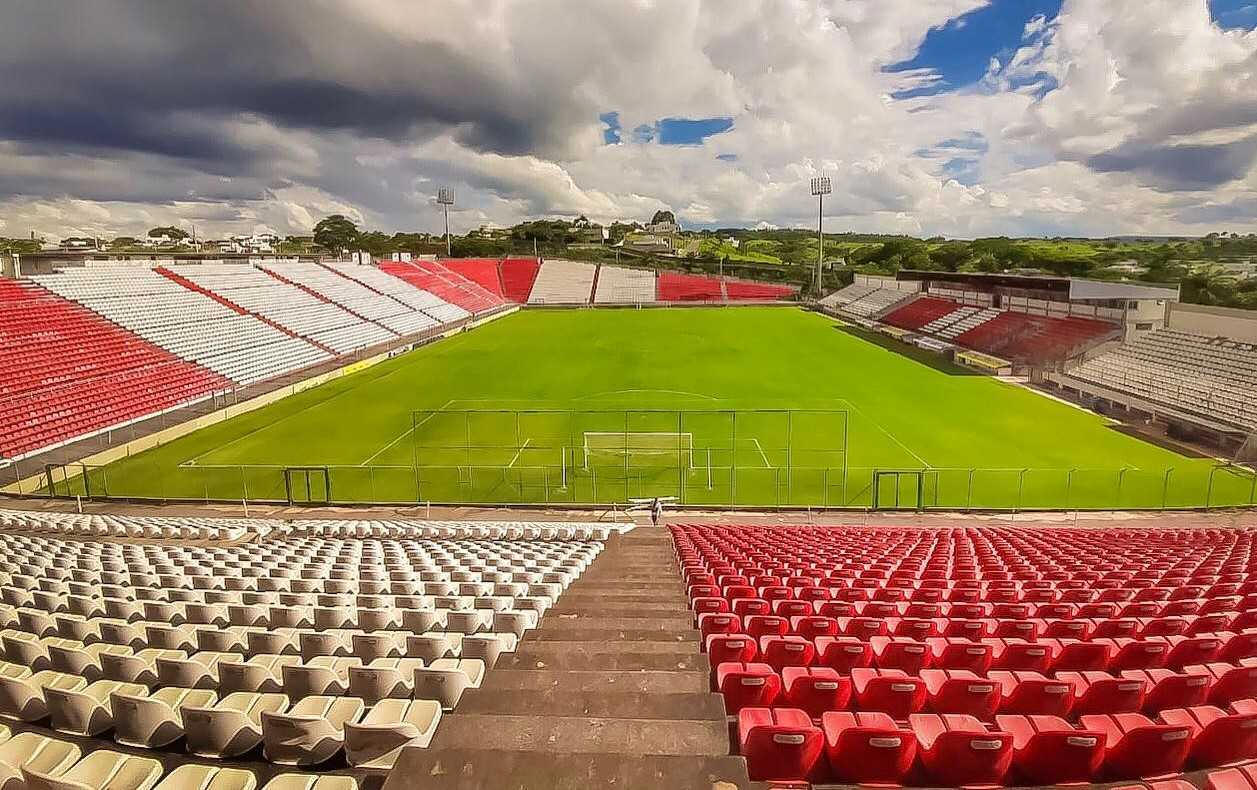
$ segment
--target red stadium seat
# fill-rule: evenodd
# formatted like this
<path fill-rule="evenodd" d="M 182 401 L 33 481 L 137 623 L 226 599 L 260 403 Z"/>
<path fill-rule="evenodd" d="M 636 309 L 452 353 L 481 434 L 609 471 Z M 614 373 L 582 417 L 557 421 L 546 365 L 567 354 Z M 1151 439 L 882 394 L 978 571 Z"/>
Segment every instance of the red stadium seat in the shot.
<path fill-rule="evenodd" d="M 781 679 L 768 664 L 758 663 L 727 662 L 716 666 L 716 686 L 724 698 L 726 709 L 730 714 L 735 713 L 745 707 L 762 707 L 771 706 L 777 699 L 781 691 Z"/>
<path fill-rule="evenodd" d="M 1011 766 L 1013 755 L 1013 736 L 1008 732 L 990 731 L 976 718 L 966 715 L 915 714 L 909 717 L 909 723 L 918 741 L 922 766 L 935 784 L 953 786 L 984 784 L 1001 784 Z"/>
<path fill-rule="evenodd" d="M 744 634 L 712 634 L 706 638 L 706 648 L 711 666 L 715 669 L 720 663 L 733 662 L 745 663 L 754 661 L 758 655 L 757 641 Z"/>
<path fill-rule="evenodd" d="M 1144 681 L 1147 690 L 1143 710 L 1148 713 L 1154 713 L 1169 708 L 1186 708 L 1204 704 L 1207 700 L 1211 677 L 1199 671 L 1178 673 L 1165 669 L 1152 669 L 1150 670 L 1126 670 L 1120 673 L 1123 678 Z"/>
<path fill-rule="evenodd" d="M 1114 677 L 1106 672 L 1061 672 L 1056 675 L 1057 679 L 1073 683 L 1075 696 L 1072 711 L 1074 715 L 1095 714 L 1132 713 L 1140 711 L 1143 707 L 1147 692 L 1147 684 L 1144 680 Z"/>
<path fill-rule="evenodd" d="M 854 668 L 851 672 L 856 707 L 862 710 L 884 712 L 897 719 L 905 719 L 908 715 L 923 709 L 926 699 L 926 688 L 921 678 L 910 676 L 900 670 L 884 669 Z"/>
<path fill-rule="evenodd" d="M 1239 713 L 1229 714 L 1215 706 L 1199 706 L 1182 709 L 1163 710 L 1158 718 L 1165 724 L 1188 727 L 1193 735 L 1188 762 L 1194 767 L 1214 767 L 1237 761 L 1257 758 L 1257 713 Z"/>
<path fill-rule="evenodd" d="M 805 711 L 813 718 L 820 718 L 825 712 L 841 710 L 847 707 L 852 694 L 852 686 L 851 679 L 827 667 L 784 667 L 781 672 L 783 687 L 782 704 Z"/>
<path fill-rule="evenodd" d="M 1047 785 L 1088 781 L 1097 774 L 1105 755 L 1104 733 L 1077 729 L 1060 717 L 1047 715 L 1001 715 L 996 717 L 996 727 L 1013 735 L 1013 765 L 1018 775 L 1030 784 Z"/>
<path fill-rule="evenodd" d="M 925 669 L 919 674 L 927 689 L 927 706 L 936 713 L 949 714 L 967 714 L 982 719 L 990 719 L 999 707 L 1002 693 L 1000 684 L 964 670 Z"/>
<path fill-rule="evenodd" d="M 825 740 L 825 752 L 832 779 L 840 782 L 868 784 L 901 784 L 914 764 L 917 752 L 917 741 L 913 731 L 900 729 L 888 714 L 877 712 L 842 712 L 827 712 L 822 718 L 822 728 Z"/>
<path fill-rule="evenodd" d="M 987 676 L 1001 687 L 1000 711 L 1007 714 L 1038 715 L 1062 717 L 1068 716 L 1073 706 L 1075 689 L 1071 682 L 1061 679 L 1049 679 L 1037 672 L 992 670 Z"/>
<path fill-rule="evenodd" d="M 871 644 L 853 637 L 844 636 L 830 637 L 821 636 L 814 640 L 816 655 L 815 661 L 817 665 L 831 668 L 844 674 L 857 667 L 867 668 L 872 666 L 874 657 Z"/>
<path fill-rule="evenodd" d="M 1085 715 L 1080 717 L 1080 723 L 1085 728 L 1103 733 L 1105 738 L 1104 773 L 1113 778 L 1139 778 L 1167 775 L 1180 771 L 1189 753 L 1191 742 L 1191 729 L 1181 725 L 1156 724 L 1142 714 L 1132 713 L 1119 713 L 1110 715 Z"/>
<path fill-rule="evenodd" d="M 748 707 L 740 709 L 737 715 L 738 740 L 741 754 L 745 757 L 750 778 L 755 781 L 801 781 L 813 776 L 824 751 L 824 738 L 820 728 L 814 725 L 805 711 L 789 708 Z"/>

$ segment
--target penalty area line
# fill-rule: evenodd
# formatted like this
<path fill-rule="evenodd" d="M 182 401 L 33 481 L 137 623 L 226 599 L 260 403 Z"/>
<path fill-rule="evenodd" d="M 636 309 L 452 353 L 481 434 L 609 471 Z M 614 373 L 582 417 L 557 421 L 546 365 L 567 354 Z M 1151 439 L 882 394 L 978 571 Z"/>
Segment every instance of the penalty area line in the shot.
<path fill-rule="evenodd" d="M 445 411 L 451 405 L 455 403 L 457 399 L 450 399 L 439 409 L 431 414 L 423 420 L 413 425 L 382 448 L 357 465 L 362 467 L 367 465 L 388 450 L 395 446 L 413 432 L 438 414 Z"/>

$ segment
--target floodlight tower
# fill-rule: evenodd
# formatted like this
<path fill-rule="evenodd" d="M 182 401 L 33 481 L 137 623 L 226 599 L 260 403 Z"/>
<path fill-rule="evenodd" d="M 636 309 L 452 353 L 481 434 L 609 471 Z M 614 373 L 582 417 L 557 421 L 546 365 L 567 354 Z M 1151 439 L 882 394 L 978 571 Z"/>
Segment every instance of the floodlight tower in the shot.
<path fill-rule="evenodd" d="M 450 206 L 454 205 L 455 201 L 455 192 L 453 188 L 443 187 L 438 190 L 437 203 L 443 206 L 445 223 L 445 234 L 447 246 L 447 257 L 451 257 L 451 247 L 448 216 Z"/>
<path fill-rule="evenodd" d="M 821 283 L 823 260 L 823 196 L 832 193 L 831 179 L 827 176 L 819 176 L 811 178 L 811 195 L 818 197 L 818 255 L 815 279 L 815 287 L 818 298 L 822 287 Z"/>

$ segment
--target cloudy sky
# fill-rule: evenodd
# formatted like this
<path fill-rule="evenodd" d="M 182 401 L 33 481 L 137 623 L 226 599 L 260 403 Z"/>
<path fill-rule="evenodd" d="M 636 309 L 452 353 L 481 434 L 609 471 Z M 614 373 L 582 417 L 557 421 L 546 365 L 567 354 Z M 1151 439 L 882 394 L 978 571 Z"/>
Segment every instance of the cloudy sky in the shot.
<path fill-rule="evenodd" d="M 456 230 L 541 216 L 646 219 L 658 208 L 671 208 L 686 226 L 808 225 L 816 219 L 807 179 L 822 172 L 834 178 L 825 229 L 953 236 L 1162 234 L 1257 229 L 1257 0 L 282 0 L 267 1 L 14 0 L 0 5 L 0 235 L 110 235 L 172 222 L 210 235 L 268 229 L 284 234 L 308 232 L 318 218 L 337 211 L 384 231 L 439 228 L 432 196 L 440 184 L 457 188 Z"/>

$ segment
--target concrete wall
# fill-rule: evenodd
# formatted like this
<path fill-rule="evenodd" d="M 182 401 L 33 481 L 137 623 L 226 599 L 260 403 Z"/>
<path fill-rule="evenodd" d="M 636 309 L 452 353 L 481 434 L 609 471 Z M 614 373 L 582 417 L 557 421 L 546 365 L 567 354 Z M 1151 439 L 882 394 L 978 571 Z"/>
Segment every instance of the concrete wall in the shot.
<path fill-rule="evenodd" d="M 1246 342 L 1257 343 L 1257 311 L 1253 311 L 1177 303 L 1171 306 L 1169 321 L 1169 328 L 1209 336 L 1223 336 Z"/>

